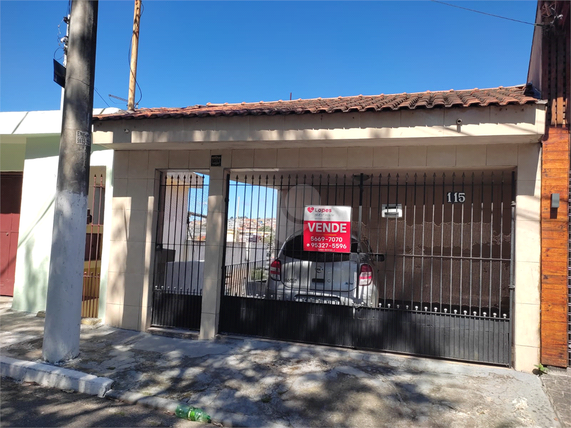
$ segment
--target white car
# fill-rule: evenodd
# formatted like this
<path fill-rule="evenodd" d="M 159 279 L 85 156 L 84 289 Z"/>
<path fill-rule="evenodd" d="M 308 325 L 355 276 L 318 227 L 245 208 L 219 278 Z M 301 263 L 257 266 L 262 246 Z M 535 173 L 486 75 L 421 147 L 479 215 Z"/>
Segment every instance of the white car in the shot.
<path fill-rule="evenodd" d="M 277 257 L 271 264 L 265 297 L 271 299 L 343 305 L 377 307 L 379 295 L 377 276 L 377 262 L 384 261 L 384 256 L 372 252 L 367 240 L 363 238 L 359 241 L 356 235 L 351 235 L 351 253 L 338 253 L 303 251 L 303 233 L 300 231 L 289 237 L 282 246 Z"/>

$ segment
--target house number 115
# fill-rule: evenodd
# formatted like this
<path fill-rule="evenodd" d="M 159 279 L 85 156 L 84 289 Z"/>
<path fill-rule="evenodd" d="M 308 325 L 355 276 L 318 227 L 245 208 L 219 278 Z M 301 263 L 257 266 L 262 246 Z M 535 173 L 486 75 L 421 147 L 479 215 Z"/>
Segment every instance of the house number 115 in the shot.
<path fill-rule="evenodd" d="M 446 194 L 447 198 L 447 202 L 450 203 L 464 203 L 466 199 L 466 195 L 465 192 L 449 192 Z"/>

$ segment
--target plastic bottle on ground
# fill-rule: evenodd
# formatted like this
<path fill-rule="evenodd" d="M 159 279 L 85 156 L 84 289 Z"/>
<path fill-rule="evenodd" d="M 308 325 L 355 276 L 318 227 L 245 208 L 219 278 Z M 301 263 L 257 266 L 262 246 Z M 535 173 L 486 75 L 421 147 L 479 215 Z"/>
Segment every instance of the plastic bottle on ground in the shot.
<path fill-rule="evenodd" d="M 192 406 L 182 404 L 178 405 L 175 411 L 176 416 L 180 418 L 187 419 L 191 421 L 195 421 L 202 422 L 211 423 L 211 417 L 201 409 L 192 407 Z"/>

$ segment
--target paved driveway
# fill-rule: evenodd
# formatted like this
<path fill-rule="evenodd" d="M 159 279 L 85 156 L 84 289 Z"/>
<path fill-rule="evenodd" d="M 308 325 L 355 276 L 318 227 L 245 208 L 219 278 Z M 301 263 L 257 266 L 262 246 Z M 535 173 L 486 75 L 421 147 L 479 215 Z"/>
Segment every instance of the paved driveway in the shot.
<path fill-rule="evenodd" d="M 133 392 L 187 402 L 209 412 L 215 421 L 232 420 L 234 424 L 253 426 L 334 426 L 338 427 L 419 426 L 441 427 L 456 426 L 484 427 L 559 426 L 552 406 L 537 376 L 507 369 L 336 348 L 241 338 L 222 338 L 214 342 L 172 338 L 106 327 L 83 326 L 79 357 L 66 363 L 64 367 L 114 379 L 113 389 Z M 38 362 L 41 358 L 41 318 L 6 311 L 1 315 L 2 355 Z"/>

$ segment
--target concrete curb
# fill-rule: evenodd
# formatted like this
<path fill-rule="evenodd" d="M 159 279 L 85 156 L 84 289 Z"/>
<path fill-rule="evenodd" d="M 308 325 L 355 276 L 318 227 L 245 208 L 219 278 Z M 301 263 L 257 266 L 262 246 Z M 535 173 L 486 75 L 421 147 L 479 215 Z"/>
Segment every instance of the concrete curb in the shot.
<path fill-rule="evenodd" d="M 174 414 L 178 405 L 188 405 L 188 403 L 181 402 L 173 400 L 120 390 L 115 390 L 111 389 L 105 394 L 105 398 L 114 399 L 134 405 L 141 405 L 150 408 Z M 254 420 L 251 416 L 232 414 L 221 411 L 208 412 L 214 422 L 220 423 L 225 427 L 254 427 L 261 426 L 261 422 Z"/>
<path fill-rule="evenodd" d="M 5 356 L 0 356 L 0 371 L 1 375 L 20 381 L 33 382 L 44 386 L 72 390 L 91 395 L 96 395 L 102 398 L 113 384 L 113 380 L 108 378 L 91 375 L 81 372 L 47 364 L 20 360 Z"/>
<path fill-rule="evenodd" d="M 5 356 L 0 356 L 0 375 L 20 381 L 33 382 L 43 386 L 56 388 L 64 390 L 69 390 L 105 398 L 119 400 L 131 404 L 135 404 L 174 414 L 178 405 L 188 403 L 126 391 L 112 390 L 111 387 L 114 381 L 108 378 L 91 375 L 81 372 L 51 365 L 44 363 L 25 361 Z M 214 421 L 222 423 L 226 427 L 245 427 L 260 426 L 251 416 L 231 414 L 221 411 L 209 413 Z"/>

